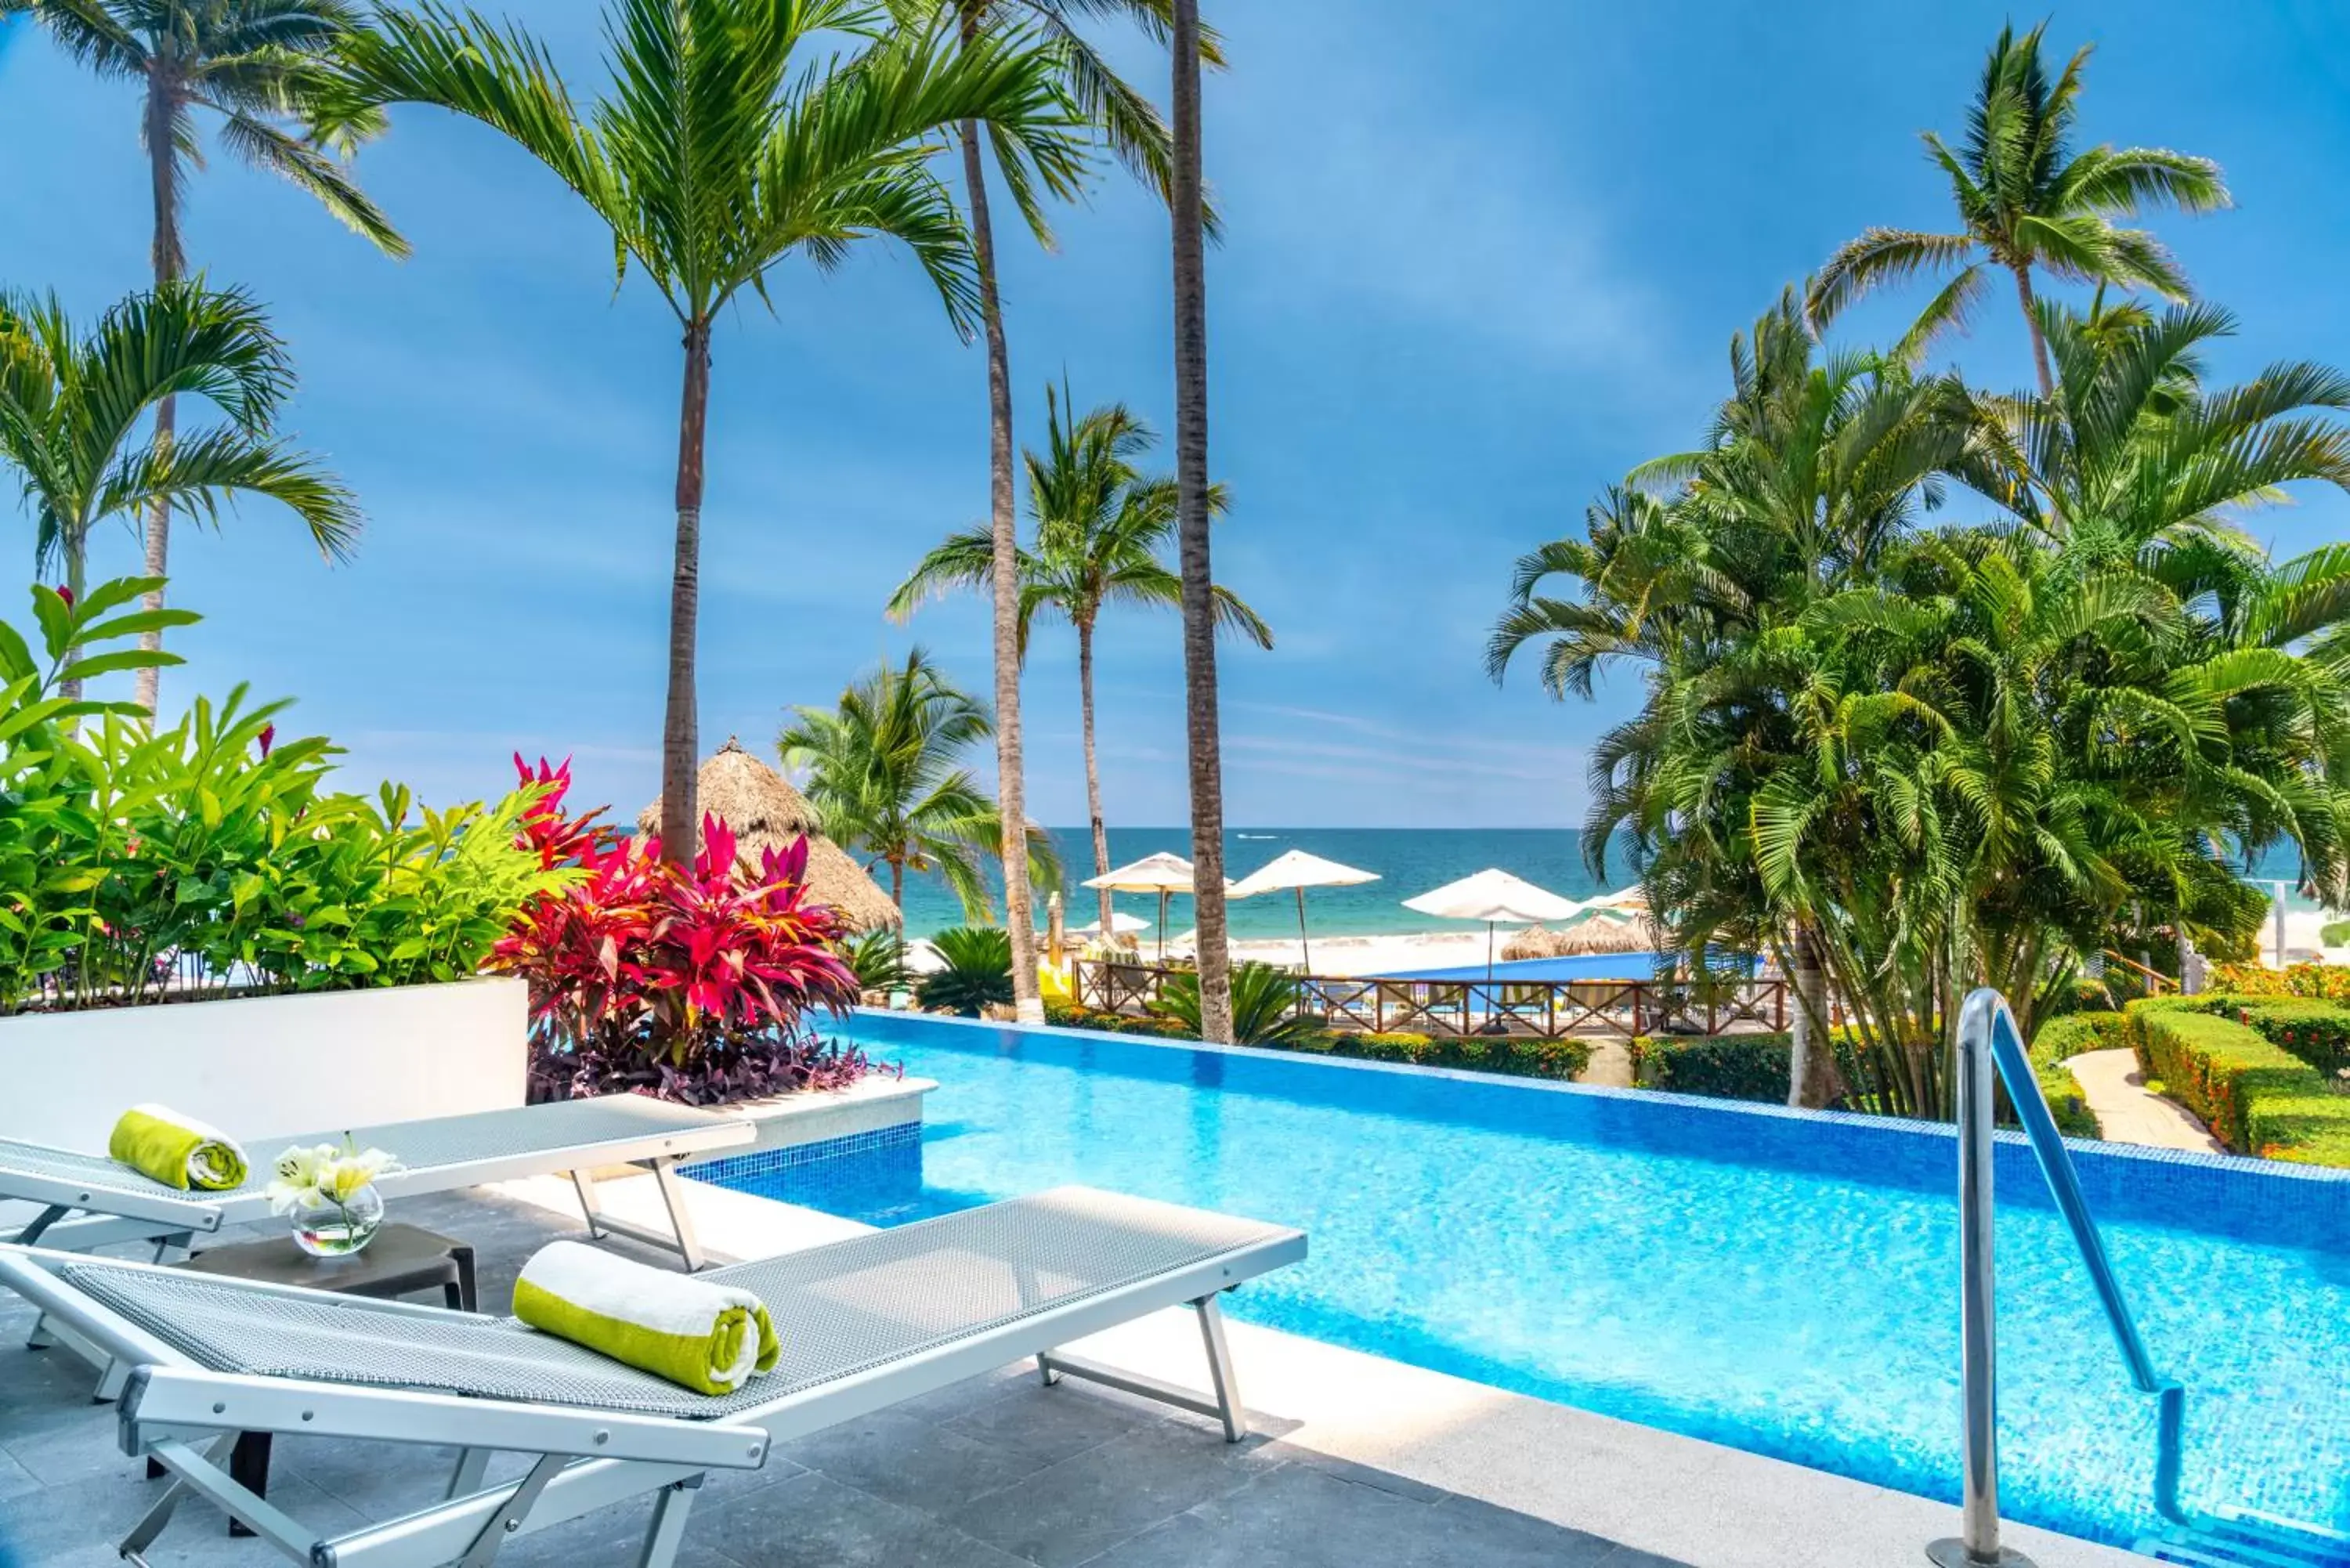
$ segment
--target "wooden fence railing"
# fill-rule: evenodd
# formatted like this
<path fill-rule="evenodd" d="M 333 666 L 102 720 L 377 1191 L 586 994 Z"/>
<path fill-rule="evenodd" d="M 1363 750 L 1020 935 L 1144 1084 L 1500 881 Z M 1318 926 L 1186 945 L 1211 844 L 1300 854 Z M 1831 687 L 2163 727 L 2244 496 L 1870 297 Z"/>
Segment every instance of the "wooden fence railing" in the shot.
<path fill-rule="evenodd" d="M 1788 1029 L 1792 1003 L 1784 981 L 1460 980 L 1390 980 L 1301 976 L 1297 1012 L 1333 1028 L 1372 1033 L 1405 1032 L 1443 1035 L 1504 1033 L 1554 1039 L 1579 1033 L 1639 1035 L 1665 1033 L 1706 1035 Z M 1106 1012 L 1147 1012 L 1176 971 L 1149 965 L 1080 960 L 1075 965 L 1075 999 L 1084 1006 Z"/>

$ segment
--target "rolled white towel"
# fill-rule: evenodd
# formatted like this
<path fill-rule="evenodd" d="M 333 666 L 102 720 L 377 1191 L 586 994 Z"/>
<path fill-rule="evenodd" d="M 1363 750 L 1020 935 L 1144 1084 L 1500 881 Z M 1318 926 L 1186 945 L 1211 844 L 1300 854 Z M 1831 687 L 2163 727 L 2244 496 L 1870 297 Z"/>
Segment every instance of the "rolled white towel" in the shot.
<path fill-rule="evenodd" d="M 754 1374 L 773 1369 L 780 1348 L 766 1306 L 753 1293 L 651 1267 L 579 1243 L 556 1241 L 532 1257 L 516 1281 L 513 1314 L 525 1324 L 705 1394 L 733 1394 Z"/>

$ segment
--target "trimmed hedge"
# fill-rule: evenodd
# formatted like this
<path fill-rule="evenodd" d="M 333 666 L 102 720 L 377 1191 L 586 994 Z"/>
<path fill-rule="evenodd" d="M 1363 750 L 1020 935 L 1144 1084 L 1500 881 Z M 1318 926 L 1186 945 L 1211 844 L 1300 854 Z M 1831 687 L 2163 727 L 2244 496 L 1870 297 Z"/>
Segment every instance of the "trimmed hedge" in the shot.
<path fill-rule="evenodd" d="M 1665 1036 L 1638 1038 L 1632 1044 L 1636 1085 L 1644 1088 L 1697 1096 L 1758 1102 L 1784 1103 L 1788 1094 L 1792 1053 L 1792 1038 L 1783 1033 L 1693 1038 Z"/>
<path fill-rule="evenodd" d="M 2269 1041 L 2324 1075 L 2337 1075 L 2350 1070 L 2350 1009 L 2330 1002 L 2298 999 L 2255 1000 L 2223 998 L 2215 1010 L 2256 1031 Z"/>
<path fill-rule="evenodd" d="M 2229 1149 L 2262 1158 L 2350 1167 L 2350 1096 L 2334 1093 L 2316 1071 L 2248 1025 L 2199 1009 L 2209 999 L 2164 997 L 2132 1002 L 2127 1012 L 2141 1065 L 2172 1096 L 2201 1117 Z"/>
<path fill-rule="evenodd" d="M 1502 1036 L 1438 1037 L 1405 1033 L 1378 1033 L 1315 1030 L 1291 1043 L 1260 1043 L 1253 1048 L 1486 1072 L 1504 1075 L 1556 1080 L 1574 1080 L 1588 1066 L 1590 1044 L 1580 1040 L 1550 1041 Z M 1046 1022 L 1056 1025 L 1177 1040 L 1197 1039 L 1174 1020 L 1101 1012 L 1070 1003 L 1047 1002 Z"/>

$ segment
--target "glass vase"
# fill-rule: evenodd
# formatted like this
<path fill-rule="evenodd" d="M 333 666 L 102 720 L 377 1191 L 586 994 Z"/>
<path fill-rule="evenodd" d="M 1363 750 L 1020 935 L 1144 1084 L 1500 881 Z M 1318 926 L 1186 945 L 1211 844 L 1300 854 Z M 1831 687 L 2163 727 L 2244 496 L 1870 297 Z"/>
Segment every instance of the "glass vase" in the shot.
<path fill-rule="evenodd" d="M 343 1202 L 323 1198 L 314 1203 L 297 1206 L 290 1215 L 293 1236 L 297 1245 L 312 1257 L 329 1258 L 353 1255 L 364 1250 L 383 1221 L 385 1203 L 378 1189 L 369 1185 Z"/>

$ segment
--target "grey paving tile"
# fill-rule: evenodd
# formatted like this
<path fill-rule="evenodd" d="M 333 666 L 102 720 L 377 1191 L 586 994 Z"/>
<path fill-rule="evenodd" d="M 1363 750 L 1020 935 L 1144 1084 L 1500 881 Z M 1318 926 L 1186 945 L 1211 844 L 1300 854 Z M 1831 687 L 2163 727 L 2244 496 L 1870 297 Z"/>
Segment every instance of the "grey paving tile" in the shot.
<path fill-rule="evenodd" d="M 1234 1446 L 1188 1428 L 1170 1424 L 1139 1428 L 959 1507 L 941 1509 L 941 1517 L 964 1532 L 1046 1568 L 1072 1568 L 1183 1511 L 1230 1492 L 1280 1461 L 1261 1439 Z"/>
<path fill-rule="evenodd" d="M 1200 1505 L 1101 1555 L 1097 1568 L 1217 1568 L 1277 1562 L 1285 1568 L 1350 1568 L 1375 1562 L 1386 1568 L 1445 1568 L 1470 1563 L 1487 1568 L 1592 1568 L 1616 1552 L 1616 1543 L 1498 1509 L 1456 1510 L 1449 1504 L 1409 1501 L 1392 1492 L 1358 1485 L 1303 1465 L 1284 1465 L 1218 1499 Z"/>
<path fill-rule="evenodd" d="M 969 1537 L 928 1513 L 904 1508 L 810 1471 L 772 1487 L 723 1501 L 706 1511 L 697 1504 L 687 1536 L 749 1568 L 1030 1568 L 1021 1560 Z"/>
<path fill-rule="evenodd" d="M 1048 1388 L 1032 1377 L 1018 1379 L 1001 1388 L 996 1397 L 944 1420 L 947 1428 L 989 1444 L 1039 1467 L 1057 1463 L 1097 1446 L 1140 1429 L 1167 1424 L 1160 1407 L 1143 1407 L 1101 1395 L 1089 1386 L 1069 1383 Z"/>
<path fill-rule="evenodd" d="M 6 1453 L 5 1449 L 0 1449 L 0 1500 L 39 1489 L 44 1483 Z"/>
<path fill-rule="evenodd" d="M 633 1568 L 651 1516 L 652 1501 L 648 1497 L 611 1507 L 546 1530 L 515 1538 L 499 1551 L 495 1562 L 504 1568 Z M 677 1556 L 678 1568 L 743 1568 L 710 1540 L 708 1532 L 689 1527 Z"/>
<path fill-rule="evenodd" d="M 1627 1547 L 1619 1547 L 1616 1552 L 1599 1560 L 1595 1568 L 1690 1568 L 1690 1564 L 1677 1560 Z"/>
<path fill-rule="evenodd" d="M 145 1480 L 142 1463 L 126 1459 L 124 1473 L 94 1477 L 0 1501 L 0 1535 L 25 1563 L 46 1568 L 52 1558 L 120 1540 L 162 1493 L 167 1482 Z M 182 1505 L 149 1558 L 155 1563 L 226 1554 L 252 1565 L 275 1557 L 265 1545 L 228 1537 L 226 1517 L 208 1503 L 192 1499 Z M 361 1516 L 297 1477 L 271 1487 L 271 1501 L 301 1522 L 327 1532 L 340 1532 L 365 1523 Z M 207 1541 L 223 1543 L 218 1553 L 206 1547 Z"/>
<path fill-rule="evenodd" d="M 993 1372 L 901 1403 L 898 1408 L 938 1421 L 947 1421 L 998 1400 L 1023 1384 L 1036 1380 L 1033 1363 L 1023 1362 L 1001 1367 Z"/>
<path fill-rule="evenodd" d="M 933 1512 L 1022 1480 L 1052 1462 L 978 1439 L 903 1411 L 888 1408 L 782 1446 L 785 1459 L 889 1501 Z"/>

